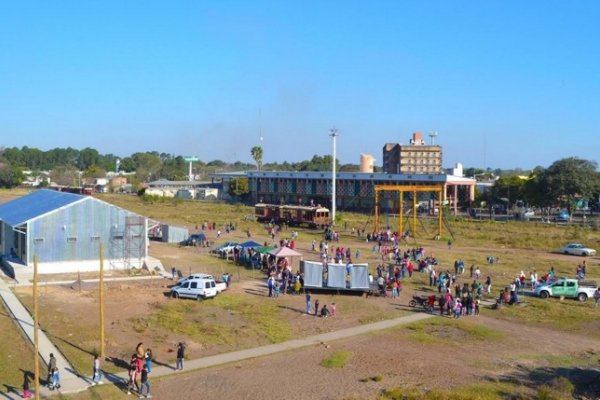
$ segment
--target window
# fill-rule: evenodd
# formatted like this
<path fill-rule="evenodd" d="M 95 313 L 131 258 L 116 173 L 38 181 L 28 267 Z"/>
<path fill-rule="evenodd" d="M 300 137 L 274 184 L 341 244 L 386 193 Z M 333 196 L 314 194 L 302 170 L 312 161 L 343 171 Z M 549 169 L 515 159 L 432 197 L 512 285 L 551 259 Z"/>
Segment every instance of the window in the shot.
<path fill-rule="evenodd" d="M 100 236 L 98 235 L 94 235 L 90 237 L 90 238 L 92 242 L 97 241 L 101 240 L 100 239 Z"/>
<path fill-rule="evenodd" d="M 205 282 L 205 289 L 209 289 L 210 287 L 210 282 Z"/>
<path fill-rule="evenodd" d="M 67 243 L 75 243 L 77 241 L 77 237 L 67 237 Z"/>
<path fill-rule="evenodd" d="M 42 244 L 44 242 L 44 238 L 42 237 L 37 237 L 33 239 L 36 244 Z"/>
<path fill-rule="evenodd" d="M 197 282 L 191 282 L 190 288 L 193 289 L 197 289 Z"/>

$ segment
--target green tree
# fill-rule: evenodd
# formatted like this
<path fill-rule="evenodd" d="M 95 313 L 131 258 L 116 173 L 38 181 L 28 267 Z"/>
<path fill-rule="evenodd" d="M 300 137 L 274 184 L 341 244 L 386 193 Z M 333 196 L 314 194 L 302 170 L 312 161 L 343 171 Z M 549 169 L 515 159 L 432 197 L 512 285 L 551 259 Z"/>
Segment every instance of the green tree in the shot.
<path fill-rule="evenodd" d="M 298 163 L 296 170 L 301 171 L 330 171 L 332 167 L 332 156 L 328 155 L 322 156 L 314 155 L 311 160 Z M 339 160 L 336 159 L 336 170 L 339 172 L 340 168 Z"/>
<path fill-rule="evenodd" d="M 61 186 L 79 186 L 80 181 L 80 177 L 79 172 L 73 165 L 62 165 L 54 168 L 50 171 L 50 175 L 51 181 Z"/>
<path fill-rule="evenodd" d="M 135 167 L 136 174 L 141 181 L 146 182 L 158 179 L 160 178 L 160 173 L 162 165 L 158 152 L 146 152 L 144 153 L 136 153 L 132 155 L 132 157 Z"/>
<path fill-rule="evenodd" d="M 172 157 L 163 157 L 163 154 L 161 154 L 162 163 L 162 167 L 160 173 L 160 177 L 171 180 L 188 180 L 188 165 L 182 156 Z M 193 165 L 194 170 L 196 166 Z"/>
<path fill-rule="evenodd" d="M 83 177 L 90 178 L 105 178 L 106 176 L 106 170 L 103 168 L 97 165 L 91 165 L 84 171 L 83 176 Z"/>
<path fill-rule="evenodd" d="M 250 192 L 248 178 L 234 178 L 230 180 L 228 192 L 230 196 L 243 198 L 249 194 Z"/>
<path fill-rule="evenodd" d="M 89 148 L 82 149 L 79 153 L 77 167 L 83 171 L 88 169 L 94 165 L 98 165 L 100 161 L 100 156 L 97 150 Z"/>
<path fill-rule="evenodd" d="M 8 163 L 0 162 L 0 187 L 5 188 L 13 188 L 19 185 L 23 182 L 24 178 L 23 174 L 20 167 L 13 166 Z"/>
<path fill-rule="evenodd" d="M 251 154 L 256 163 L 257 169 L 261 171 L 263 155 L 263 150 L 261 146 L 253 146 L 251 150 Z"/>
<path fill-rule="evenodd" d="M 544 170 L 536 171 L 536 175 L 527 189 L 527 193 L 531 194 L 532 192 L 539 193 L 535 197 L 536 205 L 544 207 L 551 206 L 559 206 L 567 208 L 570 212 L 576 198 L 589 198 L 595 193 L 597 193 L 600 186 L 600 176 L 597 170 L 597 162 L 572 157 L 559 160 L 555 162 L 548 168 Z"/>
<path fill-rule="evenodd" d="M 513 204 L 518 200 L 523 200 L 525 192 L 525 182 L 527 181 L 516 175 L 510 176 L 502 176 L 495 182 L 493 191 L 496 198 L 495 200 L 500 200 L 506 203 L 506 198 L 509 206 Z"/>

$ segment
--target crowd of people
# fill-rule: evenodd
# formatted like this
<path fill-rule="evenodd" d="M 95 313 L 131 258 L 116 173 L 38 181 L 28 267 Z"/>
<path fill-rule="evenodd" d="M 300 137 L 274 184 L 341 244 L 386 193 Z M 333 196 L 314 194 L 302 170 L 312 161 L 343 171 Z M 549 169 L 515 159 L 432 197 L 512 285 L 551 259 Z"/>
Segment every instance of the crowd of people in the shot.
<path fill-rule="evenodd" d="M 150 383 L 147 375 L 152 372 L 152 352 L 150 349 L 144 350 L 143 343 L 139 343 L 136 347 L 136 351 L 132 354 L 129 365 L 129 379 L 127 387 L 127 394 L 130 395 L 134 391 L 138 392 L 139 398 L 151 398 L 150 389 Z"/>

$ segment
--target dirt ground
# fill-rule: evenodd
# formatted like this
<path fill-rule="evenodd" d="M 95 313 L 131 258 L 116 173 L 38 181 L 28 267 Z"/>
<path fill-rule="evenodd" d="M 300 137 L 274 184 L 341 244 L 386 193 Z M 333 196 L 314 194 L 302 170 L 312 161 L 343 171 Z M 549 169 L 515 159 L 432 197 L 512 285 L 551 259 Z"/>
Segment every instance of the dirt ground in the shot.
<path fill-rule="evenodd" d="M 592 357 L 597 358 L 599 341 L 578 335 L 570 335 L 499 321 L 486 316 L 470 317 L 469 323 L 482 324 L 504 333 L 504 339 L 500 341 L 474 340 L 451 329 L 446 332 L 452 339 L 423 344 L 410 340 L 404 328 L 366 335 L 291 352 L 163 379 L 153 384 L 153 392 L 156 398 L 181 398 L 199 392 L 204 399 L 374 399 L 382 390 L 397 387 L 412 387 L 424 390 L 445 389 L 479 383 L 520 381 L 523 387 L 514 393 L 530 394 L 556 376 L 567 376 L 578 388 L 579 398 L 598 398 L 600 372 L 597 368 L 585 369 L 555 366 L 551 360 L 556 357 Z M 350 352 L 349 362 L 342 368 L 323 368 L 319 363 L 337 349 Z M 378 375 L 383 378 L 380 383 L 368 378 Z"/>
<path fill-rule="evenodd" d="M 253 399 L 374 399 L 383 389 L 397 387 L 414 387 L 425 390 L 437 388 L 447 389 L 477 383 L 522 382 L 524 392 L 531 393 L 539 383 L 557 376 L 566 376 L 577 385 L 579 398 L 595 398 L 600 395 L 600 372 L 595 368 L 578 369 L 562 361 L 574 359 L 585 363 L 598 357 L 600 340 L 580 333 L 567 333 L 505 320 L 499 320 L 488 313 L 475 317 L 466 317 L 463 324 L 483 326 L 502 333 L 500 338 L 480 338 L 450 324 L 444 324 L 425 341 L 415 340 L 410 329 L 402 327 L 216 368 L 183 373 L 152 382 L 154 398 Z M 157 307 L 175 301 L 165 296 L 171 281 L 158 278 L 152 280 L 107 283 L 106 302 L 108 353 L 112 361 L 105 363 L 105 368 L 120 372 L 139 341 L 152 348 L 158 363 L 173 363 L 175 344 L 180 340 L 186 340 L 190 359 L 270 343 L 264 337 L 243 336 L 244 327 L 236 316 L 208 309 L 197 317 L 239 328 L 239 334 L 232 342 L 201 344 L 182 335 L 172 335 L 154 327 L 131 328 L 135 318 L 147 316 Z M 350 297 L 338 298 L 338 316 L 325 320 L 304 315 L 304 296 L 281 296 L 278 300 L 281 314 L 290 324 L 294 338 L 340 329 L 375 320 L 382 316 L 399 316 L 415 311 L 406 306 L 413 290 L 408 286 L 397 301 L 376 297 L 370 298 Z M 69 311 L 59 318 L 47 313 L 46 324 L 73 324 L 72 342 L 88 352 L 95 348 L 95 342 L 78 337 L 77 320 L 85 319 L 90 330 L 97 329 L 97 294 L 94 286 L 80 288 L 68 285 L 42 287 L 41 293 L 45 306 L 51 309 Z M 206 257 L 206 249 L 181 248 L 153 242 L 150 248 L 151 254 L 161 259 L 166 268 L 176 264 L 186 274 L 186 266 L 193 272 L 206 272 L 202 264 L 194 261 L 197 254 Z M 259 273 L 238 283 L 235 269 L 231 263 L 219 267 L 235 274 L 230 292 L 269 302 L 263 276 Z M 512 262 L 510 250 L 498 248 L 457 248 L 449 255 L 444 243 L 430 241 L 426 244 L 428 251 L 442 255 L 446 267 L 457 254 L 477 253 L 477 259 L 485 260 L 485 254 L 502 254 L 502 263 Z M 528 256 L 567 269 L 578 260 L 560 255 L 531 251 Z M 339 245 L 362 249 L 363 259 L 374 268 L 379 258 L 371 252 L 370 245 L 355 238 L 348 238 Z M 338 349 L 349 352 L 348 363 L 342 368 L 323 368 L 320 362 Z M 306 255 L 304 259 L 313 259 L 309 240 L 300 240 L 298 249 Z M 496 281 L 510 279 L 504 268 L 501 272 L 488 271 Z M 323 304 L 335 299 L 329 295 L 320 296 Z M 417 273 L 415 278 L 425 282 L 426 276 Z M 231 235 L 230 239 L 244 240 L 241 236 Z M 589 260 L 588 265 L 596 265 L 598 260 Z M 380 382 L 368 378 L 382 376 Z M 265 238 L 252 238 L 262 243 Z M 27 290 L 19 290 L 22 296 Z"/>

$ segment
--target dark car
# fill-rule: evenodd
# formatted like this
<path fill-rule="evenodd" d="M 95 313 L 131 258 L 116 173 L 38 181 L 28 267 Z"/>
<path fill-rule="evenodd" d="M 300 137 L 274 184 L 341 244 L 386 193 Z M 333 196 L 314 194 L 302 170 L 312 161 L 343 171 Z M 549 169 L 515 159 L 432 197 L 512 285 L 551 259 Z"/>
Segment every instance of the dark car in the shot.
<path fill-rule="evenodd" d="M 206 236 L 202 233 L 191 234 L 186 240 L 182 241 L 182 245 L 189 246 L 196 246 L 203 245 L 206 240 Z"/>

